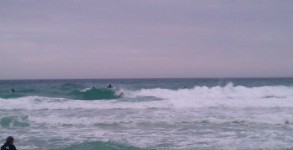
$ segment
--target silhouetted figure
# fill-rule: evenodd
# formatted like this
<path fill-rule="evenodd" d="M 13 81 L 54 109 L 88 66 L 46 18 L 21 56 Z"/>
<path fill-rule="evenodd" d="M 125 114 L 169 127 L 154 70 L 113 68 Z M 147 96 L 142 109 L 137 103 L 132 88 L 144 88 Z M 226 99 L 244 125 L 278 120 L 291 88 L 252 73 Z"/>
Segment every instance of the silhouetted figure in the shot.
<path fill-rule="evenodd" d="M 12 87 L 11 92 L 14 93 L 15 91 L 14 87 L 13 89 Z"/>
<path fill-rule="evenodd" d="M 107 87 L 108 89 L 112 89 L 113 88 L 111 84 L 110 83 Z"/>
<path fill-rule="evenodd" d="M 1 150 L 17 150 L 15 146 L 13 145 L 14 139 L 12 136 L 8 136 L 6 140 L 6 144 L 5 142 L 4 144 L 1 148 Z"/>

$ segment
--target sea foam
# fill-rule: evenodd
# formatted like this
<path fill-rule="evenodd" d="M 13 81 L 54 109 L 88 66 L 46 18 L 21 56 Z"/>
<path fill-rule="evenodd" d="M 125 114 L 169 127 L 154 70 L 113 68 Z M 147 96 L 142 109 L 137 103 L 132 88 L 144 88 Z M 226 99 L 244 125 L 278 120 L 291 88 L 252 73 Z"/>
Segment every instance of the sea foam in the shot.
<path fill-rule="evenodd" d="M 142 97 L 151 96 L 159 98 L 164 100 L 168 100 L 175 107 L 220 107 L 224 106 L 229 107 L 293 107 L 293 88 L 285 86 L 272 86 L 252 87 L 238 86 L 234 86 L 231 83 L 223 87 L 217 86 L 213 87 L 201 86 L 196 86 L 190 89 L 180 89 L 176 90 L 156 88 L 154 89 L 143 89 L 135 91 L 124 91 L 125 95 L 131 97 Z"/>

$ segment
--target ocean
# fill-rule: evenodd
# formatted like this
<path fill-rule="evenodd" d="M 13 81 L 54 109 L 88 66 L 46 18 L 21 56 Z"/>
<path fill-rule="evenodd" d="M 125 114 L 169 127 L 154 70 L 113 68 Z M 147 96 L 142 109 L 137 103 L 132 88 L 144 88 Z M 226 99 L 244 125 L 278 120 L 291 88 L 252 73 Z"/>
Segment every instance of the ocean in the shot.
<path fill-rule="evenodd" d="M 51 150 L 121 150 L 178 149 L 204 149 L 221 150 L 238 149 L 242 150 L 251 149 L 293 149 L 293 78 L 258 78 L 244 79 L 240 78 L 208 79 L 110 79 L 76 80 L 0 80 L 0 142 L 4 143 L 7 136 L 13 136 L 15 140 L 14 145 L 20 150 L 42 149 Z M 114 87 L 110 89 L 106 88 L 110 83 Z"/>

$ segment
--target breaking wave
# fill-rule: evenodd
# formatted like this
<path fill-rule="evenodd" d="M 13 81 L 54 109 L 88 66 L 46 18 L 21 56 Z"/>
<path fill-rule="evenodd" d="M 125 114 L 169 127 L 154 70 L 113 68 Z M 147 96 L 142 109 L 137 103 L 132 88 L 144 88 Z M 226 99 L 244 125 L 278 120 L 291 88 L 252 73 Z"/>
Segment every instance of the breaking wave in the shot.
<path fill-rule="evenodd" d="M 89 88 L 82 90 L 73 90 L 71 93 L 60 98 L 56 97 L 38 96 L 30 96 L 8 99 L 0 99 L 0 103 L 4 106 L 0 109 L 59 109 L 82 108 L 114 109 L 134 108 L 138 109 L 159 108 L 188 108 L 190 107 L 194 108 L 203 107 L 293 107 L 293 88 L 286 86 L 269 86 L 255 87 L 235 86 L 231 83 L 223 87 L 219 86 L 210 87 L 204 86 L 196 86 L 192 88 L 176 89 L 164 89 L 158 88 L 148 89 L 132 90 L 122 89 L 118 90 Z"/>
<path fill-rule="evenodd" d="M 24 97 L 35 96 L 47 97 L 58 98 L 65 98 L 79 100 L 93 100 L 112 99 L 116 99 L 122 97 L 123 94 L 118 92 L 113 89 L 110 89 L 86 88 L 82 90 L 78 90 L 77 88 L 73 88 L 71 87 L 76 87 L 76 85 L 66 84 L 65 85 L 61 87 L 57 90 L 45 91 L 41 91 L 35 92 L 37 91 L 32 89 L 28 90 L 29 89 L 22 90 L 18 90 L 14 92 L 0 92 L 0 98 L 8 99 L 12 99 Z"/>
<path fill-rule="evenodd" d="M 204 86 L 196 86 L 192 88 L 188 89 L 179 89 L 175 90 L 167 89 L 156 88 L 152 89 L 143 89 L 135 91 L 130 91 L 124 90 L 125 97 L 133 97 L 131 98 L 140 97 L 156 97 L 156 98 L 170 101 L 175 107 L 215 107 L 219 106 L 244 107 L 280 107 L 284 106 L 293 107 L 292 100 L 293 102 L 293 87 L 283 86 L 269 86 L 255 87 L 235 86 L 231 83 L 230 83 L 223 87 L 219 86 L 210 87 Z"/>

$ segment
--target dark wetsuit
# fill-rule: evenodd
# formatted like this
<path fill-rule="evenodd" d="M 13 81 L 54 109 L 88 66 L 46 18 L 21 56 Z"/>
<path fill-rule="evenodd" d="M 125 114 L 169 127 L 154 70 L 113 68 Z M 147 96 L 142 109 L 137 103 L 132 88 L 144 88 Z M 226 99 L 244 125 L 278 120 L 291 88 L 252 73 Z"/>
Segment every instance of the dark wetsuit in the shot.
<path fill-rule="evenodd" d="M 5 143 L 1 148 L 1 150 L 17 150 L 15 146 L 11 144 Z"/>
<path fill-rule="evenodd" d="M 111 84 L 109 84 L 107 88 L 110 89 L 112 89 L 113 88 Z"/>

